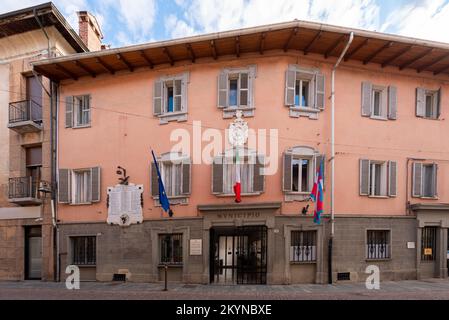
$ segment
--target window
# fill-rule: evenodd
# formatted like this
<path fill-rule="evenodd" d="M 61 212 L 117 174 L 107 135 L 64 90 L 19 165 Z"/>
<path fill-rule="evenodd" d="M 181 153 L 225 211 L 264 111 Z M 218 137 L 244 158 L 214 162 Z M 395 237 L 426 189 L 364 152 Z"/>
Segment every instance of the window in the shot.
<path fill-rule="evenodd" d="M 160 246 L 160 264 L 183 264 L 182 241 L 182 234 L 164 234 L 159 236 Z"/>
<path fill-rule="evenodd" d="M 153 91 L 153 114 L 159 118 L 161 124 L 171 121 L 186 121 L 187 119 L 186 112 L 187 114 L 187 91 L 188 73 L 174 76 L 160 78 L 154 82 Z"/>
<path fill-rule="evenodd" d="M 165 113 L 180 112 L 182 108 L 182 81 L 178 79 L 179 80 L 169 80 L 164 83 L 165 96 L 165 100 L 164 109 Z"/>
<path fill-rule="evenodd" d="M 383 161 L 360 159 L 360 195 L 372 197 L 397 197 L 397 162 L 393 161 Z"/>
<path fill-rule="evenodd" d="M 422 198 L 437 198 L 437 175 L 438 165 L 434 163 L 413 163 L 413 197 Z"/>
<path fill-rule="evenodd" d="M 370 167 L 370 178 L 371 182 L 370 187 L 370 196 L 387 196 L 387 162 L 371 162 Z"/>
<path fill-rule="evenodd" d="M 72 193 L 73 204 L 83 204 L 91 202 L 91 174 L 90 170 L 80 170 L 78 171 L 73 171 L 73 195 Z"/>
<path fill-rule="evenodd" d="M 239 165 L 240 172 L 241 186 L 241 193 L 246 194 L 253 193 L 254 165 L 249 163 L 248 158 L 245 158 Z M 235 184 L 236 178 L 236 169 L 235 156 L 232 162 L 230 158 L 227 162 L 226 160 L 223 167 L 224 181 L 224 194 L 234 194 L 233 188 Z"/>
<path fill-rule="evenodd" d="M 164 184 L 165 191 L 168 197 L 178 196 L 182 195 L 181 185 L 182 179 L 182 163 L 162 162 L 161 165 L 161 172 Z"/>
<path fill-rule="evenodd" d="M 416 115 L 423 118 L 430 119 L 438 119 L 440 116 L 440 104 L 441 90 L 429 90 L 422 88 L 417 88 L 416 111 Z"/>
<path fill-rule="evenodd" d="M 84 95 L 80 96 L 70 96 L 66 97 L 66 128 L 72 128 L 85 127 L 90 125 L 91 118 L 90 114 L 91 110 L 90 105 L 90 99 L 91 99 L 90 95 Z"/>
<path fill-rule="evenodd" d="M 311 101 L 310 96 L 311 98 L 309 91 L 311 87 L 311 82 L 310 80 L 306 80 L 298 79 L 300 80 L 296 80 L 295 93 L 295 106 L 302 107 L 306 107 L 306 108 L 311 106 Z"/>
<path fill-rule="evenodd" d="M 72 249 L 72 264 L 77 265 L 85 266 L 92 265 L 96 264 L 96 236 L 84 236 L 82 237 L 71 237 Z"/>
<path fill-rule="evenodd" d="M 312 158 L 305 159 L 297 158 L 292 159 L 292 191 L 297 192 L 310 193 L 312 189 L 313 179 Z"/>
<path fill-rule="evenodd" d="M 291 234 L 290 260 L 290 262 L 316 262 L 316 237 L 316 231 L 292 231 Z"/>
<path fill-rule="evenodd" d="M 390 230 L 367 230 L 367 245 L 366 243 L 367 250 L 367 259 L 390 259 Z"/>
<path fill-rule="evenodd" d="M 42 159 L 42 148 L 40 145 L 39 147 L 35 147 L 27 148 L 26 151 L 26 161 L 27 177 L 31 177 L 33 182 L 37 182 L 39 181 L 41 177 Z"/>
<path fill-rule="evenodd" d="M 375 119 L 388 120 L 386 119 L 395 120 L 397 115 L 397 91 L 396 87 L 392 86 L 384 86 L 374 85 L 371 83 L 366 81 L 362 83 L 362 116 L 369 117 Z"/>
<path fill-rule="evenodd" d="M 421 260 L 424 261 L 435 261 L 436 255 L 436 249 L 437 231 L 437 227 L 424 227 L 423 229 L 422 227 L 421 248 Z"/>

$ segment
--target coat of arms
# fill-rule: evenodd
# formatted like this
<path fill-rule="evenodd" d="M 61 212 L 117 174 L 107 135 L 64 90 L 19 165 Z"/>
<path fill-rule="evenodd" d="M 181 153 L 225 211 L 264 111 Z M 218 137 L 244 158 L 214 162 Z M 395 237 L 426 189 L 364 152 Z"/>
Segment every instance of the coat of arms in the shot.
<path fill-rule="evenodd" d="M 229 143 L 234 147 L 240 147 L 244 146 L 248 138 L 248 126 L 247 122 L 242 119 L 243 113 L 241 110 L 237 110 L 239 111 L 236 111 L 236 119 L 230 124 L 228 133 Z"/>

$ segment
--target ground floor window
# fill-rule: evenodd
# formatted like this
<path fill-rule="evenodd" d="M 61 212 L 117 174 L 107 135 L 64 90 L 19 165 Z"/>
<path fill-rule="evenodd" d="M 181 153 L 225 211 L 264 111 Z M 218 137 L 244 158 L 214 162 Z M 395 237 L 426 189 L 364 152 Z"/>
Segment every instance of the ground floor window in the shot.
<path fill-rule="evenodd" d="M 367 230 L 367 259 L 390 259 L 390 230 Z"/>
<path fill-rule="evenodd" d="M 290 262 L 316 262 L 316 231 L 292 231 L 291 233 Z"/>
<path fill-rule="evenodd" d="M 436 243 L 437 231 L 437 227 L 425 227 L 422 229 L 421 248 L 421 260 L 424 261 L 435 261 L 436 255 Z"/>
<path fill-rule="evenodd" d="M 82 237 L 71 237 L 72 249 L 72 263 L 75 265 L 96 265 L 96 236 L 84 236 Z"/>
<path fill-rule="evenodd" d="M 161 261 L 160 259 L 161 264 L 182 264 L 183 261 L 182 256 L 182 234 L 164 234 L 160 236 L 160 255 Z"/>

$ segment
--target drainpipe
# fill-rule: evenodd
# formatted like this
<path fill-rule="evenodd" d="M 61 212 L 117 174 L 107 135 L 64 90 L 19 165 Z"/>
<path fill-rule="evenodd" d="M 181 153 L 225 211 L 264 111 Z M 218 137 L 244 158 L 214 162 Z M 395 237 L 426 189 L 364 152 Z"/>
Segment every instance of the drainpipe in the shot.
<path fill-rule="evenodd" d="M 334 203 L 335 195 L 335 78 L 336 70 L 341 62 L 354 39 L 354 34 L 355 33 L 351 32 L 347 43 L 342 53 L 334 66 L 332 70 L 331 85 L 331 160 L 331 196 L 330 200 L 331 222 L 331 232 L 329 240 L 328 249 L 328 280 L 329 284 L 333 284 L 332 277 L 332 257 L 333 241 L 335 229 L 335 207 Z"/>

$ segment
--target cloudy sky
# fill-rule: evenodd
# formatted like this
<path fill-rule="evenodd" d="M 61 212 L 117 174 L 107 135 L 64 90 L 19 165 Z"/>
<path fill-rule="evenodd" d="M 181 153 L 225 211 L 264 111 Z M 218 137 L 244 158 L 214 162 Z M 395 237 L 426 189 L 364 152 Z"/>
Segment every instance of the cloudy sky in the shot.
<path fill-rule="evenodd" d="M 152 41 L 169 39 L 198 34 L 293 20 L 293 19 L 308 20 L 332 24 L 398 34 L 439 41 L 449 42 L 449 0 L 52 0 L 74 28 L 78 31 L 76 11 L 88 10 L 97 16 L 105 36 L 104 42 L 115 47 Z M 45 2 L 45 0 L 1 0 L 0 14 L 6 12 Z"/>

